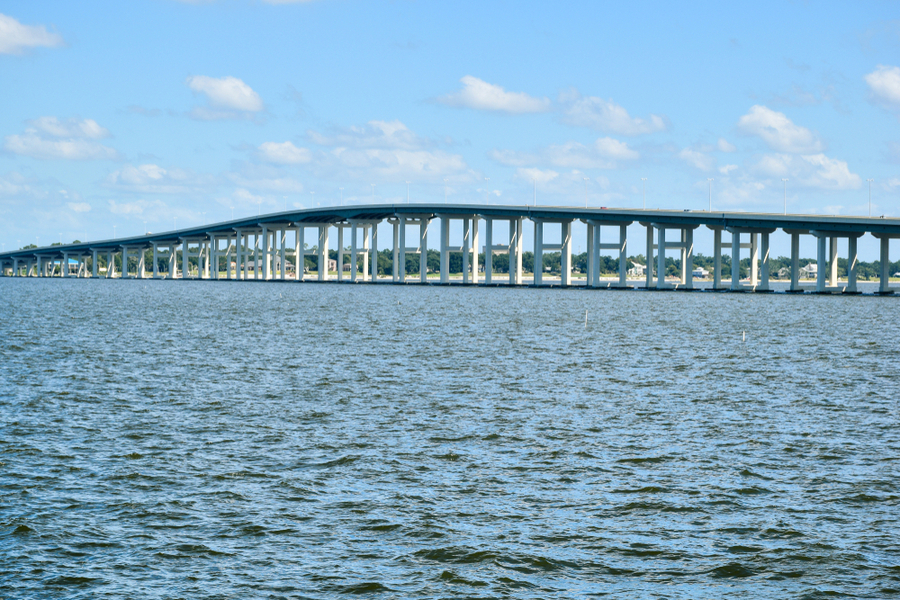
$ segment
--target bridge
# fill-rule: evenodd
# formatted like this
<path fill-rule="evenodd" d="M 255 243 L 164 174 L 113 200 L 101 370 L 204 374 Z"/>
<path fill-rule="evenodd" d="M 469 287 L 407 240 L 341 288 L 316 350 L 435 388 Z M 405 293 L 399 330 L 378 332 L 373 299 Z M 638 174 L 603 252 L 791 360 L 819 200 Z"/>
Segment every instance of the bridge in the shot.
<path fill-rule="evenodd" d="M 867 234 L 880 240 L 879 294 L 890 294 L 897 290 L 890 286 L 890 240 L 900 238 L 900 218 L 884 218 L 694 211 L 454 204 L 376 204 L 287 211 L 161 233 L 0 253 L 0 272 L 3 276 L 98 278 L 98 255 L 105 255 L 108 266 L 104 278 L 142 278 L 309 281 L 304 268 L 306 256 L 312 256 L 319 266 L 315 281 L 411 283 L 405 268 L 407 254 L 419 254 L 418 283 L 427 283 L 427 257 L 429 226 L 439 220 L 440 284 L 450 284 L 450 253 L 462 253 L 462 284 L 523 285 L 523 227 L 526 220 L 532 224 L 534 249 L 533 286 L 545 285 L 543 259 L 545 252 L 561 252 L 560 286 L 572 286 L 572 222 L 581 221 L 587 225 L 587 276 L 584 286 L 591 288 L 628 288 L 626 261 L 627 227 L 636 222 L 646 228 L 638 247 L 648 259 L 643 275 L 645 289 L 693 290 L 694 231 L 700 226 L 713 230 L 713 290 L 770 292 L 769 236 L 780 228 L 791 237 L 790 292 L 857 293 L 858 239 Z M 385 221 L 393 226 L 392 253 L 393 265 L 405 265 L 388 278 L 377 278 L 378 225 Z M 817 242 L 817 275 L 814 289 L 800 284 L 799 252 L 801 236 L 812 236 Z M 618 277 L 600 278 L 600 256 L 603 249 L 618 254 Z M 730 234 L 731 280 L 727 284 L 721 279 L 723 232 Z M 847 284 L 838 286 L 838 239 L 847 239 Z M 495 254 L 506 254 L 509 260 L 508 281 L 497 281 L 492 265 Z M 675 281 L 666 278 L 666 255 L 673 250 L 680 255 L 680 273 Z M 329 247 L 336 233 L 337 250 L 336 277 L 329 276 Z M 544 232 L 546 227 L 560 227 L 560 244 L 544 244 Z M 750 278 L 740 280 L 740 258 L 743 250 L 750 259 Z M 450 235 L 452 226 L 462 227 L 462 245 L 450 246 Z M 601 230 L 611 228 L 615 242 L 601 243 Z M 153 249 L 152 276 L 147 271 L 144 252 Z M 116 273 L 114 256 L 120 256 L 122 273 Z M 484 254 L 484 273 L 480 273 L 479 246 Z M 306 242 L 315 239 L 315 250 L 308 250 Z M 196 259 L 197 271 L 190 269 L 190 258 Z M 160 258 L 166 259 L 167 269 L 159 269 Z M 410 226 L 415 231 L 411 241 L 407 237 Z M 349 261 L 350 271 L 345 275 L 343 266 Z M 77 266 L 74 275 L 69 267 L 74 262 Z"/>

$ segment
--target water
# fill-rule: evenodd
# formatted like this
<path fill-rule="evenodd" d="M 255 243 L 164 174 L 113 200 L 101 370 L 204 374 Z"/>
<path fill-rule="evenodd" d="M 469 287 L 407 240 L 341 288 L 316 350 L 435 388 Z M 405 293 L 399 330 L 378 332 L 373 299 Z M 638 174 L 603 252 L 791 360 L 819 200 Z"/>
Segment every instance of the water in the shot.
<path fill-rule="evenodd" d="M 900 592 L 900 454 L 897 298 L 772 295 L 146 281 L 0 280 L 0 596 L 12 598 L 578 598 L 745 598 L 894 597 Z"/>

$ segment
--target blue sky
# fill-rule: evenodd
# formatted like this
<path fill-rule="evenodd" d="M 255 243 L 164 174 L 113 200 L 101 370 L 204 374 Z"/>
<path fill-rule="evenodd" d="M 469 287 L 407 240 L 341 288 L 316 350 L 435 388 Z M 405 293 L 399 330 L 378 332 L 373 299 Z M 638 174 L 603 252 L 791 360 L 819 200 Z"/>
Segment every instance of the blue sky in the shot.
<path fill-rule="evenodd" d="M 519 204 L 531 201 L 535 183 L 539 204 L 584 204 L 615 207 L 641 207 L 641 177 L 646 177 L 647 207 L 706 209 L 711 177 L 713 209 L 782 212 L 785 177 L 789 213 L 867 214 L 868 178 L 872 178 L 873 213 L 900 217 L 900 28 L 895 2 L 763 2 L 733 3 L 465 2 L 313 0 L 303 2 L 135 0 L 110 2 L 9 1 L 0 6 L 0 241 L 10 250 L 18 244 L 104 238 L 171 229 L 176 218 L 180 227 L 291 207 L 373 201 L 382 202 L 405 202 L 408 184 L 412 201 L 482 202 Z"/>

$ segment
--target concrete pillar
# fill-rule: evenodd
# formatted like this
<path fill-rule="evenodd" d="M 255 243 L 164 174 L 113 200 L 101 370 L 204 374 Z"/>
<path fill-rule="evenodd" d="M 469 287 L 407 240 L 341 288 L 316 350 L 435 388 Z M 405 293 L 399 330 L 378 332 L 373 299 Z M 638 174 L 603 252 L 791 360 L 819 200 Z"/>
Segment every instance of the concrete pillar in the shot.
<path fill-rule="evenodd" d="M 136 276 L 140 279 L 145 279 L 146 275 L 145 260 L 145 248 L 141 248 L 138 250 L 137 261 L 137 269 Z"/>
<path fill-rule="evenodd" d="M 270 238 L 268 229 L 266 226 L 262 226 L 262 264 L 261 266 L 262 270 L 262 279 L 267 281 L 270 277 Z"/>
<path fill-rule="evenodd" d="M 392 223 L 393 235 L 392 262 L 392 282 L 399 282 L 399 251 L 400 253 L 399 245 L 400 241 L 399 234 L 399 229 L 400 223 L 396 220 Z"/>
<path fill-rule="evenodd" d="M 600 288 L 600 277 L 601 229 L 600 225 L 593 225 L 591 228 L 590 243 L 591 247 L 590 273 L 591 285 L 595 288 Z M 621 279 L 621 271 L 620 276 Z"/>
<path fill-rule="evenodd" d="M 125 279 L 129 278 L 129 269 L 128 265 L 129 259 L 129 248 L 122 246 L 122 274 L 121 278 Z"/>
<path fill-rule="evenodd" d="M 61 277 L 65 278 L 68 277 L 68 253 L 63 251 L 62 266 L 61 273 Z"/>
<path fill-rule="evenodd" d="M 886 237 L 880 238 L 880 265 L 881 269 L 879 293 L 890 293 L 889 284 L 890 269 L 889 250 L 889 246 L 890 238 Z"/>
<path fill-rule="evenodd" d="M 543 221 L 539 220 L 534 220 L 534 250 L 533 285 L 542 285 L 543 263 Z"/>
<path fill-rule="evenodd" d="M 441 216 L 440 243 L 440 281 L 442 284 L 449 283 L 449 239 L 450 221 L 448 216 Z"/>
<path fill-rule="evenodd" d="M 344 248 L 344 243 L 343 236 L 344 228 L 338 225 L 337 230 L 338 237 L 337 260 L 336 264 L 337 266 L 337 281 L 343 281 Z M 352 224 L 350 228 L 356 228 Z"/>
<path fill-rule="evenodd" d="M 363 229 L 363 256 L 362 275 L 363 281 L 366 281 L 369 273 L 369 265 L 370 231 L 370 226 L 364 224 Z"/>
<path fill-rule="evenodd" d="M 666 263 L 665 264 L 666 254 L 666 232 L 665 228 L 657 228 L 657 288 L 660 289 L 665 288 Z"/>
<path fill-rule="evenodd" d="M 682 265 L 683 269 L 682 278 L 684 284 L 687 289 L 693 289 L 693 229 L 687 228 L 683 230 L 682 236 L 685 246 L 682 253 L 683 258 Z"/>
<path fill-rule="evenodd" d="M 586 224 L 586 254 L 587 258 L 586 271 L 586 278 L 585 283 L 586 287 L 594 287 L 593 274 L 594 254 L 594 231 L 595 227 L 589 220 Z"/>
<path fill-rule="evenodd" d="M 829 237 L 829 264 L 828 285 L 832 287 L 837 287 L 838 258 L 838 246 L 836 237 Z"/>
<path fill-rule="evenodd" d="M 648 223 L 646 226 L 646 256 L 645 260 L 646 264 L 645 273 L 645 286 L 648 290 L 653 287 L 653 241 L 654 229 L 652 225 Z"/>
<path fill-rule="evenodd" d="M 471 283 L 475 284 L 479 284 L 479 251 L 478 247 L 479 243 L 479 225 L 477 216 L 472 216 L 470 232 L 471 237 L 470 244 L 468 241 L 466 245 L 471 246 L 472 253 L 471 266 Z"/>
<path fill-rule="evenodd" d="M 191 277 L 189 257 L 190 256 L 189 243 L 188 239 L 182 239 L 182 279 L 187 279 Z"/>
<path fill-rule="evenodd" d="M 791 278 L 790 291 L 800 291 L 799 276 L 800 272 L 799 261 L 799 233 L 791 233 Z"/>
<path fill-rule="evenodd" d="M 400 219 L 399 228 L 399 242 L 398 265 L 397 269 L 398 275 L 398 280 L 401 282 L 405 282 L 406 276 L 406 217 Z"/>
<path fill-rule="evenodd" d="M 326 224 L 319 226 L 318 257 L 318 281 L 328 281 L 329 239 L 329 226 Z"/>
<path fill-rule="evenodd" d="M 302 281 L 304 277 L 305 265 L 304 226 L 297 226 L 295 233 L 295 253 L 294 257 L 295 265 L 295 281 Z"/>
<path fill-rule="evenodd" d="M 260 251 L 261 249 L 261 233 L 258 231 L 253 234 L 254 247 L 253 248 L 253 260 L 254 274 L 253 279 L 258 280 L 261 278 L 262 268 Z"/>
<path fill-rule="evenodd" d="M 235 246 L 235 280 L 244 280 L 243 259 L 244 253 L 243 251 L 244 239 L 240 231 L 236 231 Z"/>
<path fill-rule="evenodd" d="M 826 243 L 826 238 L 820 235 L 817 239 L 817 276 L 816 291 L 820 293 L 824 292 L 826 287 L 827 266 Z"/>
<path fill-rule="evenodd" d="M 428 220 L 423 217 L 420 221 L 420 283 L 427 283 L 427 238 Z"/>
<path fill-rule="evenodd" d="M 371 259 L 369 262 L 371 270 L 371 280 L 373 283 L 377 282 L 378 271 L 377 250 L 378 246 L 377 237 L 377 224 L 373 223 L 371 226 L 371 242 L 369 251 L 371 252 Z"/>
<path fill-rule="evenodd" d="M 493 267 L 492 263 L 493 255 L 493 242 L 492 238 L 493 224 L 493 219 L 486 217 L 485 218 L 485 284 L 492 284 L 492 273 Z"/>
<path fill-rule="evenodd" d="M 732 232 L 732 239 L 731 264 L 731 291 L 741 290 L 740 275 L 740 234 L 737 232 Z"/>
<path fill-rule="evenodd" d="M 283 226 L 277 231 L 280 239 L 280 280 L 284 281 L 287 279 L 286 272 L 286 248 L 287 228 Z"/>
<path fill-rule="evenodd" d="M 566 221 L 561 224 L 562 249 L 561 250 L 561 286 L 571 286 L 571 280 L 572 246 L 571 221 Z"/>
<path fill-rule="evenodd" d="M 686 236 L 687 228 L 682 228 L 679 233 L 681 246 L 679 249 L 681 270 L 680 275 L 680 285 L 687 287 L 688 276 L 687 278 L 687 264 L 688 256 L 687 258 Z"/>
<path fill-rule="evenodd" d="M 761 281 L 758 289 L 761 291 L 767 291 L 771 288 L 769 286 L 770 270 L 770 252 L 769 243 L 770 241 L 768 233 L 762 233 L 760 236 L 761 270 Z"/>
<path fill-rule="evenodd" d="M 517 232 L 516 219 L 510 219 L 509 224 L 508 260 L 508 268 L 509 284 L 514 286 L 517 282 L 516 267 Z"/>
<path fill-rule="evenodd" d="M 157 241 L 152 243 L 153 251 L 153 277 L 154 279 L 158 278 L 159 274 L 158 263 L 158 245 Z"/>
<path fill-rule="evenodd" d="M 722 259 L 722 229 L 716 229 L 713 231 L 714 237 L 714 266 L 713 289 L 716 290 L 721 289 L 722 285 L 721 281 Z"/>
<path fill-rule="evenodd" d="M 758 237 L 758 233 L 750 233 L 750 246 L 751 244 L 750 253 L 750 280 L 751 288 L 755 290 L 758 284 L 758 264 L 759 258 Z"/>
<path fill-rule="evenodd" d="M 848 281 L 847 292 L 853 293 L 857 293 L 858 260 L 858 255 L 857 246 L 858 238 L 854 236 L 850 236 L 848 240 Z"/>
<path fill-rule="evenodd" d="M 462 266 L 463 284 L 469 284 L 471 273 L 469 268 L 470 266 L 470 236 L 471 232 L 470 227 L 470 219 L 467 217 L 463 219 L 463 233 L 462 256 Z"/>
<path fill-rule="evenodd" d="M 358 228 L 356 223 L 351 223 L 350 228 L 351 247 L 350 264 L 350 279 L 354 284 L 357 280 L 357 254 L 358 250 L 357 239 L 357 232 Z"/>
<path fill-rule="evenodd" d="M 115 268 L 114 255 L 112 251 L 107 251 L 107 269 L 106 278 L 109 279 L 113 278 L 115 273 Z"/>
<path fill-rule="evenodd" d="M 207 276 L 212 278 L 214 280 L 218 280 L 219 276 L 219 246 L 220 240 L 215 235 L 210 234 L 209 246 L 210 250 L 210 259 L 208 263 Z"/>

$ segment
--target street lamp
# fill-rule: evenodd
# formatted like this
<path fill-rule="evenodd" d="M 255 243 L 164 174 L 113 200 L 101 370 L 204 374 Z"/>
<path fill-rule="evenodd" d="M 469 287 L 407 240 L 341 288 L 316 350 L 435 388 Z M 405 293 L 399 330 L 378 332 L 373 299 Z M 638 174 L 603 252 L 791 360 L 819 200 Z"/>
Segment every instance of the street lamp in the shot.
<path fill-rule="evenodd" d="M 584 183 L 585 204 L 586 209 L 588 207 L 587 190 L 587 183 L 589 179 L 588 177 L 584 177 L 583 179 Z"/>
<path fill-rule="evenodd" d="M 311 197 L 312 195 L 311 206 L 315 207 L 314 196 L 315 192 L 314 191 L 310 191 Z"/>
<path fill-rule="evenodd" d="M 873 216 L 872 215 L 871 206 L 871 183 L 875 180 L 873 179 L 867 179 L 867 180 L 869 184 L 869 200 L 868 205 L 869 203 L 869 217 Z"/>
<path fill-rule="evenodd" d="M 709 212 L 711 212 L 711 185 L 714 180 L 713 178 L 708 178 L 709 188 Z"/>
<path fill-rule="evenodd" d="M 647 179 L 646 177 L 641 178 L 642 182 L 642 186 L 643 204 L 643 208 L 646 209 L 646 198 L 645 187 L 645 183 Z"/>
<path fill-rule="evenodd" d="M 786 182 L 790 179 L 784 178 L 782 179 L 784 186 L 784 213 L 786 216 Z"/>

